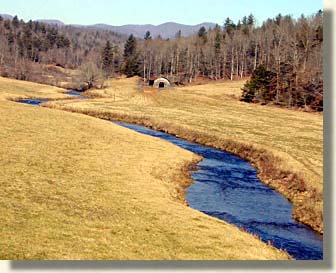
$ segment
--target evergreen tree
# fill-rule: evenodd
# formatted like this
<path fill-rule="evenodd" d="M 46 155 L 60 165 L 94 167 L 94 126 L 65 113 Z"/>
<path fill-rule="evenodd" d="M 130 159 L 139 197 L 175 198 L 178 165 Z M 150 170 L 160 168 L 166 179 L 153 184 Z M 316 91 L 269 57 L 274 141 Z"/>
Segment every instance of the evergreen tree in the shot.
<path fill-rule="evenodd" d="M 238 30 L 240 30 L 242 25 L 241 21 L 239 19 L 236 26 L 237 31 Z"/>
<path fill-rule="evenodd" d="M 248 25 L 247 21 L 248 23 L 247 18 L 245 15 L 242 20 L 242 25 L 246 26 L 247 25 Z"/>
<path fill-rule="evenodd" d="M 203 44 L 203 45 L 207 43 L 207 32 L 205 27 L 203 26 L 199 29 L 198 33 L 198 37 L 202 40 Z"/>
<path fill-rule="evenodd" d="M 103 49 L 101 58 L 102 60 L 102 68 L 104 72 L 106 77 L 107 77 L 112 74 L 113 68 L 113 49 L 109 41 L 107 41 L 105 46 Z"/>
<path fill-rule="evenodd" d="M 13 16 L 15 17 L 12 19 L 12 25 L 15 27 L 13 28 L 18 28 L 19 24 L 19 21 L 17 16 Z"/>
<path fill-rule="evenodd" d="M 57 29 L 53 27 L 53 28 L 50 29 L 48 34 L 47 35 L 47 39 L 48 39 L 51 46 L 52 48 L 55 44 L 57 40 L 58 32 L 58 30 Z"/>
<path fill-rule="evenodd" d="M 277 25 L 280 25 L 280 21 L 281 22 L 283 17 L 282 16 L 280 12 L 276 17 L 275 20 L 274 20 Z"/>
<path fill-rule="evenodd" d="M 136 51 L 136 38 L 131 34 L 126 42 L 124 49 L 124 73 L 129 77 L 134 76 L 139 74 L 139 64 L 138 55 Z"/>
<path fill-rule="evenodd" d="M 272 98 L 273 94 L 271 92 L 272 88 L 271 84 L 272 84 L 273 73 L 267 70 L 266 69 L 264 65 L 259 65 L 253 73 L 250 81 L 247 82 L 244 86 L 242 90 L 242 94 L 241 101 L 249 102 L 256 101 L 262 101 L 267 102 L 272 100 Z"/>
<path fill-rule="evenodd" d="M 231 33 L 235 30 L 236 26 L 233 22 L 229 17 L 227 17 L 224 24 L 224 28 L 226 32 L 230 34 Z"/>
<path fill-rule="evenodd" d="M 124 57 L 126 58 L 130 57 L 134 55 L 136 51 L 136 38 L 135 38 L 132 33 L 128 38 L 125 45 L 124 50 Z"/>
<path fill-rule="evenodd" d="M 253 15 L 254 14 L 250 14 L 247 19 L 247 23 L 249 26 L 253 26 L 255 23 L 255 19 Z"/>
<path fill-rule="evenodd" d="M 222 39 L 222 35 L 220 26 L 216 25 L 215 30 L 215 39 L 214 43 L 215 53 L 217 57 L 220 53 Z"/>
<path fill-rule="evenodd" d="M 147 31 L 144 37 L 144 40 L 151 40 L 152 39 L 150 31 Z"/>

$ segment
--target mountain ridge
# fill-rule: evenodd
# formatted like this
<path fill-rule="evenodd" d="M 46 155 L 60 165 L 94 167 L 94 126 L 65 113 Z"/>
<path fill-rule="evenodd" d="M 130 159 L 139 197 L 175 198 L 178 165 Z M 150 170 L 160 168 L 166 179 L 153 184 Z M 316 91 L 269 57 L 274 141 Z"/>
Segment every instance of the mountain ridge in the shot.
<path fill-rule="evenodd" d="M 152 37 L 160 36 L 165 39 L 175 37 L 176 33 L 181 30 L 181 36 L 189 36 L 198 32 L 201 27 L 205 27 L 207 29 L 215 27 L 215 23 L 206 22 L 195 25 L 191 25 L 181 24 L 173 22 L 167 22 L 158 25 L 148 24 L 129 24 L 117 26 L 106 24 L 83 25 L 74 25 L 72 26 L 81 27 L 108 30 L 119 33 L 128 35 L 132 34 L 138 38 L 143 38 L 146 32 L 150 31 Z"/>
<path fill-rule="evenodd" d="M 205 27 L 207 29 L 215 27 L 215 23 L 208 22 L 204 22 L 199 24 L 193 25 L 182 24 L 174 22 L 167 22 L 160 24 L 156 25 L 152 24 L 136 24 L 114 25 L 100 23 L 89 25 L 71 24 L 67 24 L 57 19 L 37 19 L 36 21 L 60 27 L 70 26 L 82 28 L 105 30 L 111 31 L 122 34 L 127 35 L 133 34 L 136 38 L 143 38 L 146 32 L 150 31 L 152 38 L 159 36 L 165 39 L 172 38 L 176 36 L 177 32 L 181 31 L 181 35 L 186 37 L 194 34 L 198 32 L 201 27 Z M 13 19 L 13 16 L 6 14 L 0 14 L 4 19 Z"/>

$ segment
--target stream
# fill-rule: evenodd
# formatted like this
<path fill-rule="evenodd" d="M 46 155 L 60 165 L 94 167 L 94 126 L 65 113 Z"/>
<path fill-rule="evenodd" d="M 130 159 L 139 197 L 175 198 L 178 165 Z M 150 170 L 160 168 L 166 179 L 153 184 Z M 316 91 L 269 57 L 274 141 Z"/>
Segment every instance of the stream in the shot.
<path fill-rule="evenodd" d="M 191 207 L 209 215 L 233 224 L 259 236 L 265 242 L 269 241 L 277 248 L 286 250 L 292 257 L 298 260 L 323 260 L 323 236 L 315 232 L 308 227 L 293 220 L 291 213 L 293 208 L 291 203 L 279 193 L 262 183 L 257 176 L 257 170 L 248 162 L 236 156 L 223 151 L 183 140 L 168 134 L 152 130 L 142 126 L 120 122 L 114 123 L 140 133 L 163 139 L 203 157 L 202 161 L 197 164 L 198 169 L 191 172 L 194 183 L 187 190 L 186 199 Z M 26 104 L 37 105 L 48 100 L 31 99 L 18 101 Z M 71 91 L 66 94 L 81 98 L 84 98 L 79 92 Z"/>

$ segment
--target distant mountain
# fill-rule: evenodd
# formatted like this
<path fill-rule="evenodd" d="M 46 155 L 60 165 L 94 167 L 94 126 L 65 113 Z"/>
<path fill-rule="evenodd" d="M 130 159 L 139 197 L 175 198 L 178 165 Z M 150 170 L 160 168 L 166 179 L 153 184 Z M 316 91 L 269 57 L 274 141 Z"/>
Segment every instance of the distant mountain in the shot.
<path fill-rule="evenodd" d="M 3 19 L 7 20 L 9 20 L 7 19 L 12 20 L 14 16 L 6 14 L 0 14 L 0 15 Z"/>
<path fill-rule="evenodd" d="M 188 25 L 180 24 L 173 22 L 168 22 L 166 23 L 155 26 L 150 24 L 142 25 L 131 25 L 115 26 L 103 24 L 99 24 L 88 26 L 86 27 L 92 28 L 96 28 L 100 29 L 109 30 L 120 33 L 128 35 L 132 34 L 136 37 L 143 38 L 146 32 L 146 31 L 150 31 L 153 38 L 159 35 L 163 38 L 173 38 L 180 29 L 182 36 L 189 36 L 196 33 L 203 25 L 207 29 L 216 27 L 214 23 L 209 23 L 207 22 L 196 25 Z"/>
<path fill-rule="evenodd" d="M 52 25 L 62 26 L 66 26 L 65 25 L 62 21 L 54 19 L 40 19 L 36 20 L 33 21 L 36 21 Z M 15 17 L 14 16 L 6 14 L 0 14 L 1 17 L 7 20 L 7 19 L 11 20 Z"/>
<path fill-rule="evenodd" d="M 65 25 L 62 21 L 54 19 L 37 19 L 39 20 L 34 20 L 36 21 L 47 24 L 61 26 L 65 26 Z"/>
<path fill-rule="evenodd" d="M 216 27 L 214 23 L 205 22 L 197 25 L 190 25 L 180 24 L 173 22 L 168 22 L 159 25 L 145 24 L 141 25 L 133 24 L 124 25 L 120 26 L 116 26 L 105 24 L 86 25 L 82 25 L 72 24 L 71 26 L 83 28 L 97 29 L 104 30 L 108 30 L 125 35 L 133 34 L 136 38 L 143 38 L 146 32 L 150 31 L 152 37 L 156 37 L 160 35 L 163 39 L 175 37 L 176 33 L 181 30 L 181 36 L 189 36 L 198 32 L 201 27 L 205 27 L 207 29 Z M 34 21 L 41 22 L 52 25 L 61 26 L 59 27 L 66 26 L 62 21 L 55 19 L 39 19 Z M 0 14 L 4 19 L 8 19 L 12 20 L 13 16 L 6 14 Z"/>

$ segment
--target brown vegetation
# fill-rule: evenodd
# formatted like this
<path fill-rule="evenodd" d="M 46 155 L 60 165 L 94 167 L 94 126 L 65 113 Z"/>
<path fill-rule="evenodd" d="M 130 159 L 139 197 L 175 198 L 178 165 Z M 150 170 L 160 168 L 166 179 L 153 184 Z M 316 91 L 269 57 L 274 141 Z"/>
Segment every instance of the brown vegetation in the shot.
<path fill-rule="evenodd" d="M 160 37 L 152 38 L 148 31 L 143 39 L 137 39 L 132 35 L 127 39 L 115 33 L 99 29 L 95 30 L 70 26 L 59 28 L 38 22 L 24 22 L 15 17 L 11 20 L 5 20 L 0 17 L 0 75 L 61 86 L 82 86 L 84 81 L 87 88 L 101 86 L 100 74 L 106 77 L 114 76 L 122 72 L 128 76 L 140 75 L 145 81 L 154 76 L 164 76 L 177 85 L 194 82 L 200 77 L 213 80 L 240 79 L 251 76 L 258 66 L 262 65 L 272 77 L 267 85 L 267 94 L 260 95 L 260 87 L 253 91 L 252 99 L 266 103 L 275 103 L 280 106 L 305 108 L 323 111 L 323 67 L 322 57 L 323 35 L 323 12 L 319 11 L 311 16 L 302 16 L 296 19 L 289 15 L 284 16 L 280 14 L 272 19 L 268 19 L 259 26 L 255 25 L 256 20 L 252 14 L 235 23 L 228 17 L 222 27 L 218 25 L 213 29 L 200 28 L 198 34 L 188 37 L 181 37 L 181 33 L 177 33 L 175 39 L 164 40 Z M 62 73 L 53 69 L 51 77 L 45 76 L 43 66 L 51 64 L 58 67 L 82 70 L 82 83 L 71 83 L 68 79 L 60 85 Z"/>
<path fill-rule="evenodd" d="M 60 89 L 27 82 L 11 80 L 0 78 L 0 161 L 1 167 L 0 174 L 0 259 L 23 260 L 86 260 L 90 259 L 109 260 L 284 260 L 291 259 L 286 253 L 262 242 L 257 238 L 229 224 L 206 215 L 182 204 L 183 188 L 191 182 L 186 171 L 188 165 L 199 160 L 198 156 L 162 140 L 139 134 L 106 121 L 78 114 L 20 104 L 6 100 L 9 93 L 11 98 L 18 98 L 23 96 L 59 98 L 62 94 Z"/>
<path fill-rule="evenodd" d="M 161 130 L 185 139 L 224 150 L 235 154 L 247 159 L 258 168 L 260 178 L 267 184 L 273 187 L 291 200 L 294 205 L 293 218 L 310 226 L 318 232 L 323 233 L 322 166 L 322 116 L 318 114 L 298 112 L 272 107 L 256 105 L 248 105 L 237 100 L 236 96 L 244 82 L 225 82 L 221 83 L 186 87 L 168 91 L 161 91 L 156 94 L 140 93 L 127 88 L 127 83 L 131 86 L 135 86 L 137 80 L 131 79 L 119 81 L 123 83 L 123 89 L 118 89 L 118 81 L 114 81 L 108 91 L 92 91 L 96 93 L 102 92 L 109 93 L 116 92 L 120 100 L 114 101 L 107 98 L 73 102 L 49 102 L 46 106 L 85 114 L 109 120 L 117 120 L 144 125 L 157 130 Z"/>

